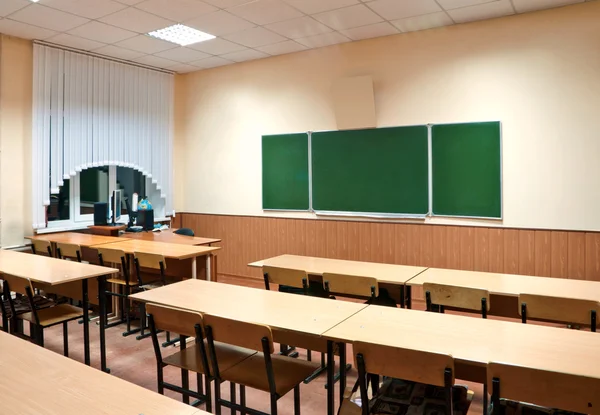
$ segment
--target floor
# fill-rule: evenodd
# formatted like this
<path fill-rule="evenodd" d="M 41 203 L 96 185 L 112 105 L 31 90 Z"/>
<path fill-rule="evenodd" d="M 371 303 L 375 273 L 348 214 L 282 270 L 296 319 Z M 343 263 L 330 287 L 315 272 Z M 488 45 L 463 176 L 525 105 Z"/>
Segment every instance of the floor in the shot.
<path fill-rule="evenodd" d="M 156 362 L 150 338 L 138 342 L 134 336 L 123 337 L 124 325 L 107 329 L 107 359 L 112 375 L 134 383 L 151 390 L 156 391 Z M 302 415 L 325 414 L 326 406 L 325 374 L 308 384 L 301 386 Z M 82 326 L 75 322 L 71 322 L 69 328 L 70 357 L 79 361 L 83 361 L 83 341 Z M 270 407 L 268 395 L 258 391 L 247 389 L 247 403 L 249 407 L 268 412 Z M 45 347 L 62 354 L 62 331 L 61 326 L 45 330 Z M 457 380 L 457 383 L 466 383 L 475 393 L 475 398 L 469 412 L 473 414 L 482 413 L 482 386 Z M 232 277 L 220 276 L 218 281 L 225 283 L 249 286 L 259 289 L 265 289 L 261 281 Z M 91 339 L 92 363 L 94 367 L 99 368 L 99 340 L 98 331 L 91 329 Z M 290 393 L 279 400 L 278 413 L 284 415 L 293 414 L 293 393 Z M 181 385 L 180 370 L 168 367 L 165 371 L 165 381 Z M 353 368 L 349 374 L 348 385 L 353 385 L 356 379 L 356 372 Z M 224 383 L 221 387 L 223 397 L 229 398 L 229 385 Z M 166 390 L 166 395 L 181 401 L 181 395 Z M 175 347 L 163 348 L 164 355 L 175 352 Z M 305 350 L 299 349 L 300 358 L 306 359 Z M 413 308 L 424 308 L 424 305 L 417 302 Z M 195 376 L 190 376 L 190 385 L 194 385 Z M 313 359 L 320 359 L 318 353 L 313 353 Z M 336 383 L 336 406 L 339 389 Z M 223 414 L 229 414 L 228 410 L 223 409 Z M 352 356 L 350 347 L 347 355 Z"/>

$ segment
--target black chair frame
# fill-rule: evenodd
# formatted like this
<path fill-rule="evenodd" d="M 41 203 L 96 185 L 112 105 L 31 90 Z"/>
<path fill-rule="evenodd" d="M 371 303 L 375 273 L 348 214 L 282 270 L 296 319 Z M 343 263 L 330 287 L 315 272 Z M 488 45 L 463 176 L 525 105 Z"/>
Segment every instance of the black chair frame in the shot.
<path fill-rule="evenodd" d="M 596 332 L 597 322 L 597 314 L 596 310 L 591 310 L 590 313 L 590 324 L 591 332 Z M 521 315 L 522 323 L 525 324 L 527 323 L 527 306 L 525 302 L 521 303 Z"/>
<path fill-rule="evenodd" d="M 445 313 L 445 306 L 441 305 L 432 304 L 431 295 L 429 291 L 426 291 L 425 296 L 426 294 L 426 311 L 433 312 Z M 482 297 L 481 302 L 481 314 L 482 318 L 487 319 L 487 299 Z"/>

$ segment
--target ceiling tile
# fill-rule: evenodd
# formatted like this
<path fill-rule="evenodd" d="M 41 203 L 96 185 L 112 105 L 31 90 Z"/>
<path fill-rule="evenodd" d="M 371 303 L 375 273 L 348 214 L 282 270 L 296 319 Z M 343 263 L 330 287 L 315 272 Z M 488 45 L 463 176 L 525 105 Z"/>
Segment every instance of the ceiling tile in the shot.
<path fill-rule="evenodd" d="M 322 47 L 330 45 L 342 43 L 350 41 L 350 39 L 341 34 L 337 32 L 332 32 L 330 33 L 322 34 L 299 39 L 295 40 L 298 42 L 310 48 L 315 48 Z"/>
<path fill-rule="evenodd" d="M 323 33 L 331 32 L 332 29 L 313 19 L 312 17 L 305 16 L 299 18 L 271 24 L 265 26 L 266 28 L 289 38 L 293 39 L 310 36 Z"/>
<path fill-rule="evenodd" d="M 471 6 L 490 2 L 495 0 L 437 0 L 438 3 L 442 8 L 447 10 L 452 9 Z"/>
<path fill-rule="evenodd" d="M 151 55 L 146 55 L 139 58 L 134 59 L 134 61 L 140 63 L 151 66 L 161 68 L 165 68 L 177 64 L 177 62 Z"/>
<path fill-rule="evenodd" d="M 138 35 L 138 36 L 122 41 L 116 44 L 117 46 L 132 50 L 149 54 L 153 54 L 177 47 L 176 44 L 165 41 L 158 39 L 153 38 L 145 35 Z"/>
<path fill-rule="evenodd" d="M 230 60 L 236 62 L 240 62 L 259 59 L 269 57 L 269 55 L 265 53 L 256 50 L 250 49 L 246 49 L 248 50 L 236 52 L 228 54 L 222 56 L 222 58 Z"/>
<path fill-rule="evenodd" d="M 226 39 L 251 48 L 280 42 L 286 40 L 285 38 L 275 33 L 261 27 L 256 27 L 225 36 Z"/>
<path fill-rule="evenodd" d="M 178 62 L 182 63 L 186 63 L 197 60 L 203 59 L 211 56 L 212 55 L 195 50 L 185 47 L 176 47 L 176 48 L 157 53 L 154 55 L 156 56 Z"/>
<path fill-rule="evenodd" d="M 116 0 L 119 2 L 128 5 L 132 6 L 137 4 L 145 0 Z"/>
<path fill-rule="evenodd" d="M 49 42 L 54 43 L 78 49 L 84 50 L 88 50 L 97 49 L 105 45 L 102 43 L 87 39 L 75 36 L 66 33 L 62 33 L 46 40 Z"/>
<path fill-rule="evenodd" d="M 102 22 L 122 28 L 140 33 L 145 33 L 170 26 L 175 23 L 173 22 L 135 8 L 130 7 L 100 19 Z"/>
<path fill-rule="evenodd" d="M 109 44 L 118 42 L 136 36 L 136 33 L 98 22 L 93 21 L 69 31 L 70 34 L 89 39 Z"/>
<path fill-rule="evenodd" d="M 232 7 L 253 1 L 254 0 L 203 0 L 203 1 L 219 8 L 224 9 Z"/>
<path fill-rule="evenodd" d="M 10 15 L 11 19 L 52 30 L 63 32 L 84 24 L 90 20 L 67 13 L 37 4 L 33 4 L 28 7 L 22 9 Z"/>
<path fill-rule="evenodd" d="M 448 13 L 453 20 L 457 23 L 463 23 L 505 16 L 514 14 L 514 10 L 509 0 L 499 0 L 494 2 L 457 9 L 449 10 Z"/>
<path fill-rule="evenodd" d="M 128 6 L 113 0 L 41 0 L 40 3 L 41 4 L 66 12 L 74 14 L 91 19 L 97 19 L 126 8 Z"/>
<path fill-rule="evenodd" d="M 174 21 L 181 22 L 204 14 L 213 12 L 219 10 L 215 7 L 207 4 L 199 0 L 147 0 L 136 5 L 135 7 L 145 11 Z"/>
<path fill-rule="evenodd" d="M 191 20 L 185 22 L 185 24 L 192 27 L 215 36 L 220 36 L 244 30 L 255 26 L 254 24 L 231 14 L 225 11 L 219 11 L 212 13 L 206 14 Z"/>
<path fill-rule="evenodd" d="M 578 3 L 581 3 L 585 0 L 512 0 L 517 13 L 520 13 L 556 7 Z"/>
<path fill-rule="evenodd" d="M 259 50 L 263 52 L 267 53 L 271 55 L 278 55 L 296 52 L 308 49 L 303 45 L 291 40 L 282 42 L 257 48 Z"/>
<path fill-rule="evenodd" d="M 215 56 L 213 57 L 208 58 L 201 60 L 192 62 L 191 64 L 198 67 L 206 69 L 215 67 L 222 66 L 234 63 L 232 61 Z"/>
<path fill-rule="evenodd" d="M 359 40 L 385 36 L 391 35 L 399 33 L 397 29 L 388 22 L 384 22 L 371 25 L 363 26 L 345 30 L 342 30 L 339 32 L 353 40 Z"/>
<path fill-rule="evenodd" d="M 0 33 L 25 39 L 44 40 L 57 34 L 57 32 L 50 30 L 7 19 L 2 19 L 0 22 Z"/>
<path fill-rule="evenodd" d="M 0 3 L 0 16 L 6 16 L 19 10 L 31 4 L 31 2 L 26 0 L 2 0 Z"/>
<path fill-rule="evenodd" d="M 139 52 L 128 49 L 126 49 L 111 45 L 96 49 L 92 52 L 100 54 L 125 60 L 132 60 L 140 57 L 144 55 L 144 53 Z"/>
<path fill-rule="evenodd" d="M 377 0 L 368 4 L 368 6 L 385 19 L 390 20 L 398 19 L 437 12 L 442 11 L 435 0 Z"/>
<path fill-rule="evenodd" d="M 335 9 L 337 9 L 355 4 L 359 4 L 359 0 L 283 0 L 287 3 L 299 10 L 307 14 L 314 14 Z"/>
<path fill-rule="evenodd" d="M 247 49 L 246 47 L 220 38 L 217 38 L 191 45 L 188 46 L 188 47 L 196 50 L 214 55 L 220 55 L 234 52 Z"/>
<path fill-rule="evenodd" d="M 186 64 L 179 63 L 179 64 L 174 65 L 166 68 L 166 69 L 179 73 L 187 73 L 197 71 L 201 69 L 198 67 Z"/>
<path fill-rule="evenodd" d="M 257 0 L 228 9 L 227 11 L 237 16 L 245 19 L 259 25 L 265 25 L 271 23 L 278 22 L 303 16 L 303 14 L 288 5 L 282 1 L 278 0 Z"/>
<path fill-rule="evenodd" d="M 314 15 L 314 18 L 327 25 L 337 30 L 340 30 L 377 23 L 383 21 L 383 19 L 364 5 L 355 5 Z"/>
<path fill-rule="evenodd" d="M 410 32 L 423 30 L 455 24 L 454 23 L 451 18 L 444 12 L 434 13 L 397 20 L 390 22 L 403 32 Z"/>

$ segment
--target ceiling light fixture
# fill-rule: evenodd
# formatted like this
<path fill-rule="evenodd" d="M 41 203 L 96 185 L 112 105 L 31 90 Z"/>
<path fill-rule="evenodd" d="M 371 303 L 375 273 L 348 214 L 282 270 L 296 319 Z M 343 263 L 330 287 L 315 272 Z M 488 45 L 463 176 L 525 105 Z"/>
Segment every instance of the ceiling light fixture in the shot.
<path fill-rule="evenodd" d="M 147 33 L 150 36 L 177 44 L 181 46 L 185 46 L 216 38 L 215 36 L 208 34 L 187 26 L 181 24 L 177 24 L 158 30 Z"/>

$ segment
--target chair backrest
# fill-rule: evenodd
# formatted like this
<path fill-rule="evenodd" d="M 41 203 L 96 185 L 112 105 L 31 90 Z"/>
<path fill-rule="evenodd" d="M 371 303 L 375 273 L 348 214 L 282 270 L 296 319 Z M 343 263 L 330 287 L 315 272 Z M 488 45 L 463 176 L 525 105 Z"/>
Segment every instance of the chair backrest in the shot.
<path fill-rule="evenodd" d="M 192 229 L 188 228 L 181 228 L 174 231 L 175 234 L 181 235 L 194 237 L 195 235 L 194 231 Z"/>
<path fill-rule="evenodd" d="M 376 278 L 370 277 L 352 275 L 348 275 L 329 273 L 323 273 L 323 280 L 325 289 L 329 291 L 341 294 L 354 295 L 368 297 L 372 297 L 373 292 L 375 297 L 379 295 L 378 286 L 378 282 Z"/>
<path fill-rule="evenodd" d="M 600 314 L 600 303 L 595 301 L 570 298 L 555 297 L 529 294 L 519 294 L 519 314 L 522 315 L 523 309 L 522 305 L 526 305 L 526 318 L 532 318 L 557 322 L 572 323 L 587 325 L 591 325 L 592 311 Z"/>
<path fill-rule="evenodd" d="M 140 267 L 156 269 L 161 270 L 161 262 L 162 264 L 162 269 L 166 269 L 166 263 L 164 255 L 157 254 L 134 252 L 134 256 L 138 263 Z"/>
<path fill-rule="evenodd" d="M 57 249 L 60 254 L 61 258 L 73 258 L 81 261 L 82 254 L 81 256 L 81 249 L 80 245 L 67 243 L 57 243 Z"/>
<path fill-rule="evenodd" d="M 126 254 L 123 250 L 119 250 L 103 248 L 97 248 L 98 254 L 102 256 L 102 262 L 107 263 L 122 264 L 122 258 L 127 258 Z"/>
<path fill-rule="evenodd" d="M 300 288 L 304 288 L 304 279 L 308 284 L 308 276 L 306 272 L 302 270 L 275 267 L 267 266 L 263 266 L 263 274 L 268 282 L 276 284 Z"/>
<path fill-rule="evenodd" d="M 46 240 L 36 239 L 32 239 L 32 242 L 33 250 L 36 255 L 51 256 L 52 256 L 52 249 L 51 242 Z"/>
<path fill-rule="evenodd" d="M 366 372 L 391 377 L 443 387 L 447 384 L 446 373 L 446 369 L 450 369 L 452 373 L 451 383 L 454 384 L 454 362 L 451 355 L 399 348 L 363 342 L 353 342 L 353 349 L 356 356 L 361 355 L 364 361 Z"/>
<path fill-rule="evenodd" d="M 488 390 L 492 390 L 492 400 L 501 398 L 530 403 L 542 406 L 587 414 L 600 414 L 600 379 L 587 377 L 564 373 L 547 371 L 526 367 L 509 365 L 501 363 L 491 362 L 487 368 L 487 380 Z"/>
<path fill-rule="evenodd" d="M 33 287 L 42 291 L 46 294 L 54 294 L 79 301 L 83 301 L 82 281 L 75 281 L 56 285 L 51 285 L 35 282 L 31 283 Z M 90 304 L 99 305 L 99 293 L 97 280 L 92 278 L 93 279 L 88 279 L 88 300 Z"/>
<path fill-rule="evenodd" d="M 482 311 L 482 299 L 486 299 L 486 311 L 490 310 L 490 295 L 487 290 L 472 288 L 432 283 L 423 283 L 423 290 L 429 294 L 432 304 L 465 309 L 472 310 Z"/>
<path fill-rule="evenodd" d="M 228 319 L 211 315 L 204 314 L 204 323 L 206 328 L 211 330 L 213 339 L 220 342 L 259 351 L 263 351 L 262 339 L 265 338 L 269 341 L 270 354 L 274 351 L 272 331 L 268 326 Z"/>
<path fill-rule="evenodd" d="M 30 280 L 26 278 L 22 278 L 18 277 L 8 274 L 1 274 L 0 279 L 7 283 L 9 288 L 11 292 L 13 292 L 24 295 L 27 295 L 27 288 L 32 288 Z"/>
<path fill-rule="evenodd" d="M 185 310 L 151 304 L 146 304 L 146 312 L 153 317 L 156 329 L 171 332 L 190 337 L 196 337 L 195 325 L 200 325 L 201 328 L 203 324 L 203 318 L 202 314 Z"/>

